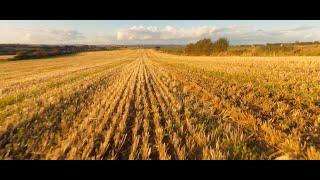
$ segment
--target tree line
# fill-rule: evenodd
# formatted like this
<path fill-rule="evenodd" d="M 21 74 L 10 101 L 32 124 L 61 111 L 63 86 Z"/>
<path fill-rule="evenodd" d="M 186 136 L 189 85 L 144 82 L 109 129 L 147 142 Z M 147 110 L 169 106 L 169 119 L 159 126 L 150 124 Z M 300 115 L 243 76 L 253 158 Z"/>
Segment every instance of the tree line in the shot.
<path fill-rule="evenodd" d="M 87 45 L 75 46 L 67 45 L 69 46 L 42 46 L 34 48 L 22 49 L 16 52 L 16 55 L 14 56 L 12 60 L 31 59 L 43 58 L 50 57 L 66 55 L 74 54 L 76 53 L 88 51 L 98 51 L 109 50 L 109 48 L 97 46 L 91 46 Z"/>
<path fill-rule="evenodd" d="M 320 42 L 316 41 L 312 42 L 299 42 L 297 41 L 293 43 L 270 43 L 262 44 L 240 45 L 230 45 L 228 40 L 225 38 L 221 38 L 213 42 L 211 39 L 205 39 L 200 40 L 195 43 L 188 44 L 184 47 L 168 48 L 157 47 L 156 49 L 162 52 L 171 54 L 180 55 L 205 56 L 258 56 L 320 56 Z"/>
<path fill-rule="evenodd" d="M 186 46 L 184 50 L 185 54 L 188 55 L 205 55 L 207 56 L 217 54 L 223 52 L 227 50 L 229 46 L 229 41 L 225 38 L 221 38 L 213 42 L 212 41 L 211 39 L 206 38 L 201 40 L 200 40 L 195 43 L 191 43 Z"/>

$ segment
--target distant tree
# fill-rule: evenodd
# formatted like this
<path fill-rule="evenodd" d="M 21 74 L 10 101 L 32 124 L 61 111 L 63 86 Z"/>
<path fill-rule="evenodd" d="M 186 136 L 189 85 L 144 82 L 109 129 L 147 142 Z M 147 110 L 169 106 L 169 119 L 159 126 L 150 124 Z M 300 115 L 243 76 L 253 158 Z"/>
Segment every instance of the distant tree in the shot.
<path fill-rule="evenodd" d="M 214 42 L 213 46 L 213 50 L 215 54 L 216 53 L 222 52 L 227 50 L 229 46 L 229 41 L 225 38 L 222 38 L 218 39 L 218 40 Z"/>
<path fill-rule="evenodd" d="M 195 50 L 195 45 L 192 43 L 188 44 L 185 48 L 185 53 L 189 55 L 190 55 L 194 54 Z"/>
<path fill-rule="evenodd" d="M 197 55 L 207 55 L 207 56 L 212 54 L 212 52 L 214 45 L 211 40 L 212 39 L 205 39 L 198 41 L 196 44 L 196 48 L 199 54 Z"/>
<path fill-rule="evenodd" d="M 31 52 L 32 54 L 33 50 L 21 50 L 19 51 L 18 51 L 15 57 L 15 59 L 24 59 L 29 58 Z"/>
<path fill-rule="evenodd" d="M 211 40 L 212 39 L 204 39 L 197 41 L 195 44 L 191 43 L 186 46 L 185 49 L 185 53 L 189 55 L 210 55 L 212 52 L 213 48 L 213 44 Z"/>
<path fill-rule="evenodd" d="M 61 50 L 57 49 L 54 49 L 47 52 L 48 57 L 49 56 L 56 56 L 61 54 L 62 53 Z"/>
<path fill-rule="evenodd" d="M 39 57 L 45 57 L 47 53 L 42 49 L 38 49 L 34 52 L 34 56 L 37 57 L 41 58 Z"/>

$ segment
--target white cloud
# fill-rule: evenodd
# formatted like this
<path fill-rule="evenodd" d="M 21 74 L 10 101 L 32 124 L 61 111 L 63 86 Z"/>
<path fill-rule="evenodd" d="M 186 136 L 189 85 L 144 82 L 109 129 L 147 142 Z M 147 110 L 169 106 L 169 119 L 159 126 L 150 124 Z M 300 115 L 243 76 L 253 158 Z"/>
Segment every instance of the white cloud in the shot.
<path fill-rule="evenodd" d="M 86 37 L 80 32 L 76 30 L 63 29 L 45 28 L 47 29 L 31 28 L 11 27 L 7 27 L 7 28 L 0 30 L 1 35 L 2 34 L 6 34 L 7 38 L 3 39 L 9 41 L 12 43 L 23 43 L 44 44 L 76 44 L 81 42 L 82 41 L 86 40 Z"/>
<path fill-rule="evenodd" d="M 152 26 L 144 26 L 140 25 L 138 26 L 132 26 L 127 28 L 121 29 L 117 32 L 117 39 L 121 41 L 124 40 L 175 40 L 179 40 L 192 39 L 204 37 L 208 37 L 215 31 L 219 29 L 215 27 L 204 26 L 191 28 L 190 29 L 182 28 L 177 28 L 170 26 L 165 26 L 164 28 L 160 29 L 158 27 Z"/>
<path fill-rule="evenodd" d="M 148 27 L 143 26 L 139 25 L 141 26 L 132 26 L 128 28 L 122 29 L 117 32 L 117 39 L 120 40 L 143 40 L 154 39 L 158 36 L 159 32 L 158 33 L 158 28 L 154 26 L 146 26 Z"/>
<path fill-rule="evenodd" d="M 79 43 L 86 38 L 85 37 L 81 32 L 75 30 L 57 29 L 45 29 L 43 30 L 35 30 L 27 32 L 26 32 L 25 36 L 26 38 L 25 40 L 30 43 L 35 43 L 40 44 L 44 43 L 57 44 L 75 44 Z"/>
<path fill-rule="evenodd" d="M 49 29 L 48 32 L 48 34 L 56 40 L 61 41 L 59 40 L 64 41 L 72 41 L 80 39 L 84 39 L 85 38 L 83 34 L 78 31 L 74 30 L 61 30 L 53 29 Z"/>

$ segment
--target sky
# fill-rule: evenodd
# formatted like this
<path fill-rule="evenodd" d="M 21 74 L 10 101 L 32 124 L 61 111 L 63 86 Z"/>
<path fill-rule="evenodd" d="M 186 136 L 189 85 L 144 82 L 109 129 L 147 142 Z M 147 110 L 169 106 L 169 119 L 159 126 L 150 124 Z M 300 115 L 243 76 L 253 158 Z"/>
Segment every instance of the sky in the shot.
<path fill-rule="evenodd" d="M 191 43 L 203 38 L 210 38 L 213 40 L 220 38 L 227 38 L 231 44 L 249 44 L 270 43 L 304 41 L 320 41 L 320 20 L 315 20 L 311 21 L 307 20 L 233 20 L 14 20 L 0 20 L 0 44 L 9 44 L 13 43 L 28 44 L 84 44 L 97 45 L 120 44 L 126 45 L 135 44 L 184 44 Z"/>

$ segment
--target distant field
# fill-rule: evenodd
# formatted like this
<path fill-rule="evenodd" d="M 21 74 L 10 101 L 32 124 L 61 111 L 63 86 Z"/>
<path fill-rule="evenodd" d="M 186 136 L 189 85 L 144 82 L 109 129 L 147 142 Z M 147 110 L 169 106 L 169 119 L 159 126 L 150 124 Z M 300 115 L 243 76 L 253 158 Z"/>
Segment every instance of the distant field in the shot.
<path fill-rule="evenodd" d="M 255 57 L 266 56 L 272 57 L 277 56 L 320 56 L 320 45 L 318 44 L 282 44 L 284 45 L 278 44 L 274 44 L 272 45 L 236 45 L 230 46 L 224 51 L 217 52 L 213 51 L 210 54 L 210 56 L 246 56 L 244 57 L 253 56 Z M 180 55 L 195 55 L 193 54 L 188 54 L 185 47 L 163 47 L 165 48 L 160 48 L 158 49 L 159 51 L 171 54 Z M 207 49 L 205 48 L 199 48 L 199 52 L 204 49 Z"/>
<path fill-rule="evenodd" d="M 0 55 L 0 60 L 6 60 L 11 58 L 15 56 L 13 55 Z"/>
<path fill-rule="evenodd" d="M 170 55 L 153 50 L 137 49 L 92 52 L 77 54 L 73 56 L 50 58 L 39 60 L 0 61 L 0 159 L 320 159 L 320 57 L 203 57 Z"/>

